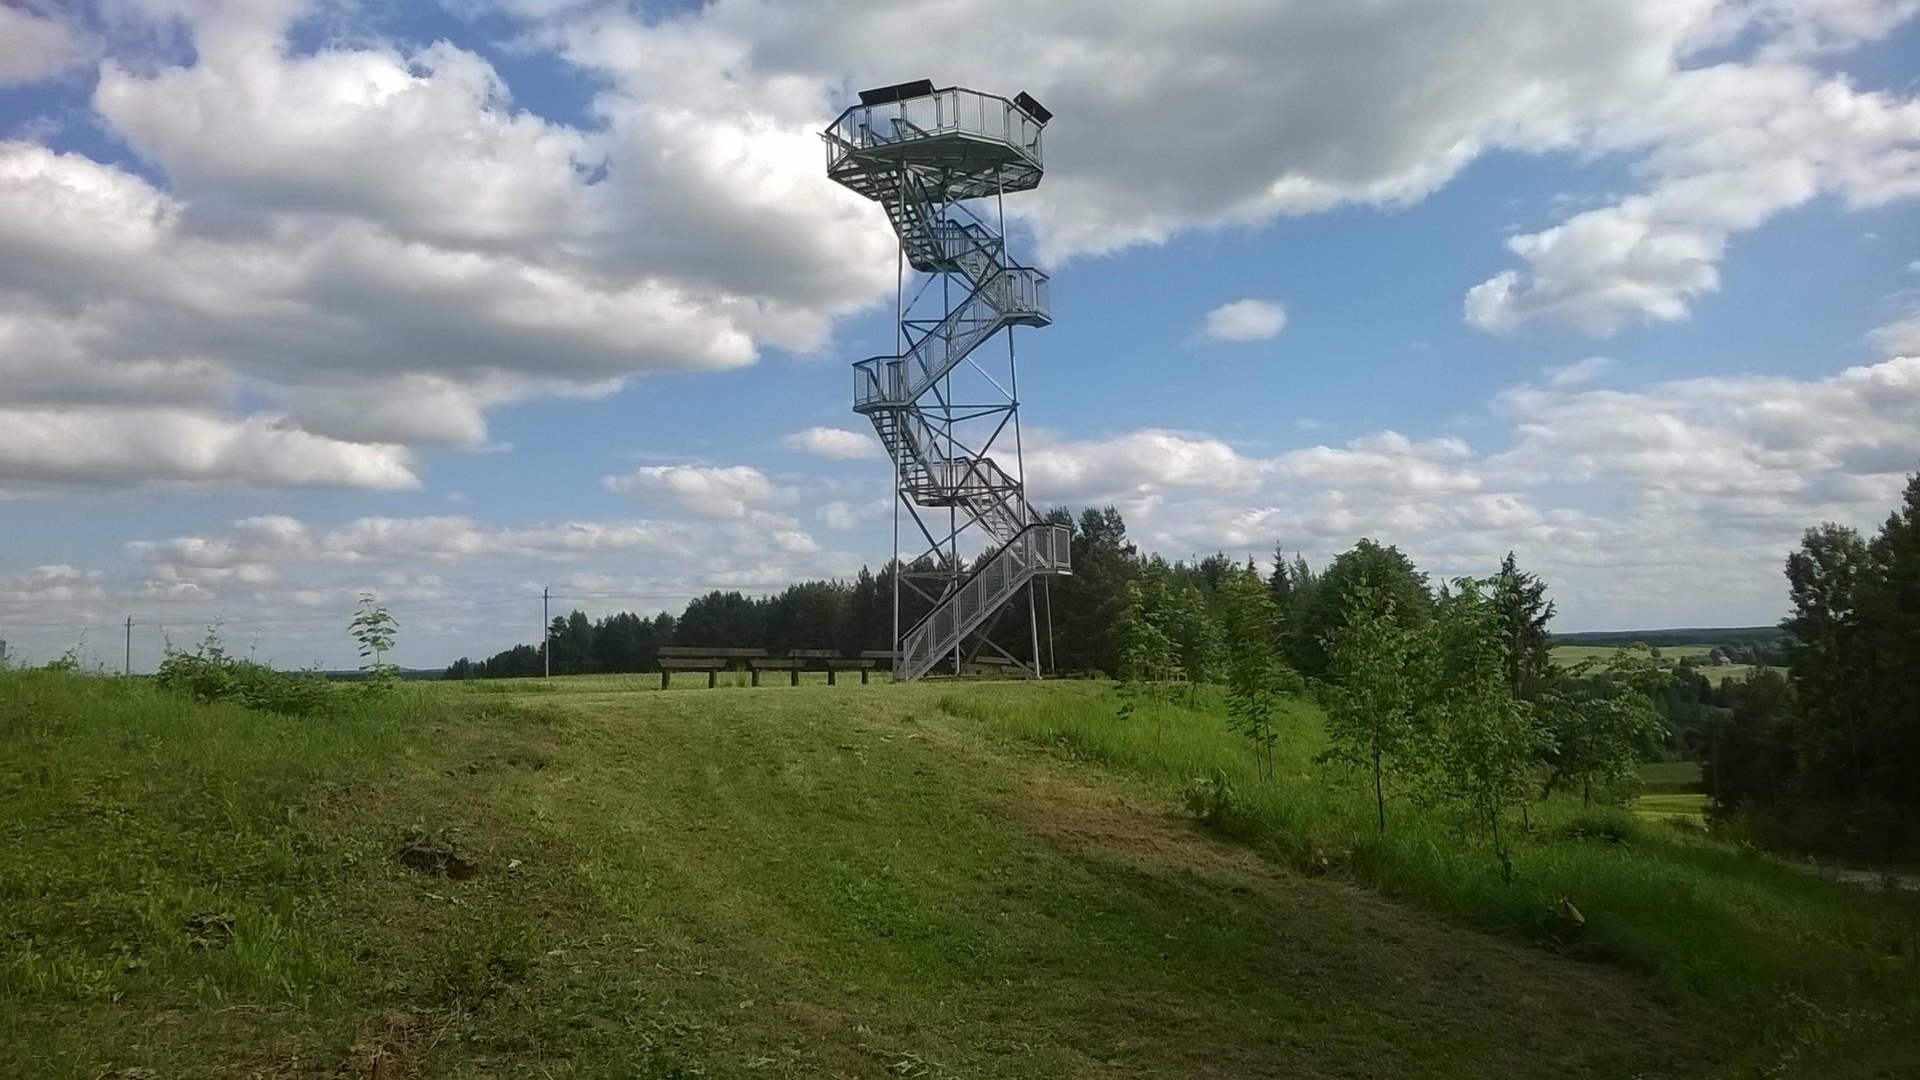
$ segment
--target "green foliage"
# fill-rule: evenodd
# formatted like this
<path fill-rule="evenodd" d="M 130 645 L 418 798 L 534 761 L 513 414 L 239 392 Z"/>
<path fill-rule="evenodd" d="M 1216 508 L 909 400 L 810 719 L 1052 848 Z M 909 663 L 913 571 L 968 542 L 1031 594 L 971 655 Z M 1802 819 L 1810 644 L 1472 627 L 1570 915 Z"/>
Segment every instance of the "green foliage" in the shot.
<path fill-rule="evenodd" d="M 1211 775 L 1193 779 L 1182 790 L 1182 799 L 1190 814 L 1204 825 L 1219 829 L 1230 829 L 1241 817 L 1241 805 L 1231 781 L 1224 770 L 1216 769 Z"/>
<path fill-rule="evenodd" d="M 1732 705 L 1715 721 L 1697 748 L 1708 792 L 1718 814 L 1727 815 L 1743 805 L 1774 806 L 1787 797 L 1795 774 L 1794 744 L 1797 712 L 1792 683 L 1774 668 L 1753 668 L 1744 680 L 1726 686 Z"/>
<path fill-rule="evenodd" d="M 1332 668 L 1331 648 L 1360 605 L 1364 604 L 1372 617 L 1385 617 L 1408 626 L 1421 625 L 1432 617 L 1433 599 L 1424 575 L 1397 547 L 1381 545 L 1370 539 L 1362 539 L 1354 548 L 1339 555 L 1311 585 L 1302 618 L 1291 636 L 1294 649 L 1293 666 L 1307 677 L 1326 677 Z"/>
<path fill-rule="evenodd" d="M 398 628 L 396 622 L 384 606 L 380 605 L 372 594 L 363 593 L 360 597 L 358 610 L 348 624 L 350 636 L 357 642 L 359 655 L 365 662 L 361 669 L 368 673 L 364 686 L 368 693 L 378 696 L 389 693 L 400 682 L 400 668 L 384 661 L 382 657 L 394 647 Z"/>
<path fill-rule="evenodd" d="M 1138 582 L 1128 584 L 1129 602 L 1115 621 L 1114 636 L 1117 658 L 1117 677 L 1130 693 L 1160 693 L 1166 685 L 1184 675 L 1176 645 L 1164 628 L 1164 612 L 1154 608 Z"/>
<path fill-rule="evenodd" d="M 1538 707 L 1547 776 L 1543 785 L 1548 792 L 1562 787 L 1579 789 L 1584 804 L 1591 804 L 1597 792 L 1604 801 L 1621 801 L 1630 793 L 1625 786 L 1635 778 L 1636 764 L 1658 745 L 1665 732 L 1654 699 L 1671 678 L 1644 647 L 1619 649 L 1605 664 L 1590 659 L 1574 666 L 1540 696 Z"/>
<path fill-rule="evenodd" d="M 1411 788 L 1425 767 L 1422 744 L 1436 674 L 1433 641 L 1425 622 L 1400 618 L 1395 598 L 1379 595 L 1370 585 L 1356 585 L 1351 588 L 1348 612 L 1332 632 L 1328 672 L 1333 685 L 1328 704 L 1326 727 L 1331 744 L 1322 759 L 1364 770 L 1371 781 L 1378 831 L 1385 832 L 1388 786 Z"/>
<path fill-rule="evenodd" d="M 1146 563 L 1139 575 L 1125 584 L 1127 603 L 1116 620 L 1113 635 L 1121 678 L 1150 681 L 1183 678 L 1192 683 L 1214 682 L 1219 678 L 1223 648 L 1220 630 L 1198 583 L 1176 577 L 1175 569 L 1156 559 Z"/>
<path fill-rule="evenodd" d="M 309 717 L 331 712 L 335 704 L 335 688 L 316 672 L 286 674 L 252 660 L 230 655 L 214 628 L 210 628 L 203 640 L 191 649 L 181 650 L 169 645 L 153 681 L 164 690 L 200 703 L 232 702 L 250 710 L 295 717 Z"/>
<path fill-rule="evenodd" d="M 1774 816 L 1803 818 L 1796 834 L 1817 819 L 1833 823 L 1829 844 L 1872 855 L 1909 855 L 1920 850 L 1920 664 L 1913 659 L 1920 654 L 1920 472 L 1910 477 L 1900 504 L 1870 539 L 1845 526 L 1826 524 L 1809 530 L 1785 564 L 1793 610 L 1783 625 L 1791 637 L 1787 646 L 1792 692 L 1789 706 L 1769 683 L 1752 687 L 1738 717 L 1716 727 L 1717 744 L 1707 750 L 1721 762 L 1722 808 L 1772 802 Z M 1778 714 L 1789 707 L 1795 718 L 1789 738 Z"/>
<path fill-rule="evenodd" d="M 1875 711 L 1873 696 L 1877 688 L 1867 615 L 1874 568 L 1867 542 L 1852 528 L 1829 524 L 1807 531 L 1800 549 L 1789 555 L 1786 567 L 1793 613 L 1784 624 L 1792 637 L 1787 656 L 1806 722 L 1798 750 L 1807 797 L 1843 797 L 1864 781 L 1866 745 L 1860 728 Z"/>
<path fill-rule="evenodd" d="M 1272 778 L 1274 749 L 1278 734 L 1275 722 L 1280 700 L 1290 686 L 1289 674 L 1276 652 L 1281 612 L 1251 563 L 1244 567 L 1230 569 L 1219 585 L 1218 597 L 1225 633 L 1227 659 L 1227 710 L 1230 725 L 1253 746 L 1263 780 Z"/>
<path fill-rule="evenodd" d="M 1439 685 L 1430 697 L 1434 711 L 1431 728 L 1433 791 L 1443 799 L 1465 810 L 1486 829 L 1505 881 L 1512 881 L 1511 824 L 1503 835 L 1502 822 L 1525 801 L 1530 775 L 1539 757 L 1541 739 L 1529 705 L 1514 696 L 1509 680 L 1512 631 L 1499 579 L 1458 578 L 1438 606 L 1437 632 Z"/>
<path fill-rule="evenodd" d="M 1500 617 L 1506 655 L 1505 674 L 1510 694 L 1521 701 L 1534 701 L 1553 683 L 1556 671 L 1552 657 L 1552 641 L 1547 626 L 1555 612 L 1554 603 L 1546 598 L 1546 583 L 1535 575 L 1519 570 L 1514 553 L 1509 551 L 1492 581 L 1492 600 Z"/>
<path fill-rule="evenodd" d="M 1074 575 L 1050 586 L 1054 619 L 1058 629 L 1057 664 L 1064 670 L 1115 672 L 1120 660 L 1114 632 L 1119 614 L 1131 600 L 1126 586 L 1140 574 L 1142 561 L 1135 546 L 1126 539 L 1125 524 L 1118 510 L 1111 507 L 1085 509 L 1077 522 L 1070 549 Z"/>

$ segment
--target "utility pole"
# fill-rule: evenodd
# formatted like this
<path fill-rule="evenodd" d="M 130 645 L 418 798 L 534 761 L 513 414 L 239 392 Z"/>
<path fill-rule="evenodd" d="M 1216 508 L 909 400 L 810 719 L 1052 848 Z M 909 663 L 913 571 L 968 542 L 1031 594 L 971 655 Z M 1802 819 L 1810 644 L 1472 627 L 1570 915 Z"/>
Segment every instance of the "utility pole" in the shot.
<path fill-rule="evenodd" d="M 123 668 L 123 677 L 130 677 L 131 651 L 131 633 L 133 625 L 133 619 L 130 614 L 126 620 L 125 658 Z"/>
<path fill-rule="evenodd" d="M 548 604 L 550 596 L 550 587 L 543 587 L 543 646 L 544 678 L 551 679 L 551 634 Z"/>

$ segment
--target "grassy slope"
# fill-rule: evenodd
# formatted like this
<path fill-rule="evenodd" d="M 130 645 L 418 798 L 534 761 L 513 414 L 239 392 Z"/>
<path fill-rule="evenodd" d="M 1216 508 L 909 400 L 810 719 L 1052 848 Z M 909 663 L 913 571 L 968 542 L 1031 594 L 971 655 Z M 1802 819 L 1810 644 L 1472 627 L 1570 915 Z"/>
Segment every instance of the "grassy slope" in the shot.
<path fill-rule="evenodd" d="M 1325 739 L 1312 706 L 1296 702 L 1285 721 L 1276 781 L 1259 781 L 1247 748 L 1214 716 L 1169 706 L 1149 706 L 1132 721 L 1115 722 L 1112 698 L 1090 687 L 1068 688 L 1046 700 L 986 687 L 947 699 L 944 707 L 1000 735 L 1050 745 L 1143 777 L 1171 793 L 1195 778 L 1224 769 L 1242 804 L 1232 829 L 1298 867 L 1337 866 L 1359 880 L 1508 937 L 1538 942 L 1574 955 L 1607 960 L 1650 976 L 1660 997 L 1721 1032 L 1742 1072 L 1764 1075 L 1920 1075 L 1920 896 L 1833 883 L 1665 825 L 1637 823 L 1625 815 L 1587 815 L 1571 800 L 1531 806 L 1533 829 L 1518 843 L 1516 885 L 1501 885 L 1491 853 L 1401 800 L 1389 806 L 1389 831 L 1377 835 L 1370 790 L 1340 785 L 1310 761 Z M 1562 900 L 1580 910 L 1585 925 L 1570 924 Z"/>
<path fill-rule="evenodd" d="M 304 723 L 169 702 L 136 685 L 19 674 L 0 681 L 0 959 L 0 1076 L 340 1075 L 1513 1076 L 1716 1075 L 1729 1042 L 1701 1025 L 1716 1015 L 1687 1004 L 1676 1015 L 1626 973 L 1489 938 L 1349 886 L 1284 871 L 1246 845 L 1204 836 L 1173 812 L 1165 789 L 1207 759 L 1237 770 L 1238 746 L 1196 723 L 1181 737 L 1113 723 L 1105 692 L 1085 686 L 847 687 L 640 694 L 601 679 L 521 698 L 486 687 L 419 688 L 367 715 Z M 1755 883 L 1749 919 L 1833 916 L 1837 885 Z M 398 866 L 394 851 L 420 831 L 455 840 L 481 869 L 470 881 L 429 876 Z M 1465 876 L 1456 896 L 1401 889 L 1443 909 L 1491 890 L 1485 874 L 1448 864 Z M 1057 752 L 1062 745 L 1122 765 L 1143 783 Z M 1876 1019 L 1856 1009 L 1833 1022 L 1858 1027 Z"/>

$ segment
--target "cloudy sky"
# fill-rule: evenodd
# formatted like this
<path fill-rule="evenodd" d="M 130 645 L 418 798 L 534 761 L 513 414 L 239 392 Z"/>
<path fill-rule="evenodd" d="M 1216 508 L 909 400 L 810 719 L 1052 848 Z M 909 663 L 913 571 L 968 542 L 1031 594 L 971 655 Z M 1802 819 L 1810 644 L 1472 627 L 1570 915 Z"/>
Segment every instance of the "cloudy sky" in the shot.
<path fill-rule="evenodd" d="M 819 132 L 861 87 L 918 78 L 1040 98 L 1053 112 L 1045 183 L 1007 202 L 1014 247 L 1053 272 L 1054 327 L 1020 335 L 1029 489 L 1038 505 L 1114 503 L 1141 544 L 1171 556 L 1299 550 L 1318 563 L 1365 535 L 1400 545 L 1436 576 L 1488 571 L 1509 548 L 1552 581 L 1564 630 L 1772 622 L 1785 606 L 1780 560 L 1809 523 L 1880 518 L 1920 452 L 1920 0 L 1379 0 L 710 1 L 0 0 L 0 638 L 37 661 L 82 641 L 117 666 L 129 615 L 137 669 L 215 620 L 232 643 L 285 664 L 351 662 L 342 626 L 358 591 L 375 591 L 401 619 L 400 663 L 430 667 L 537 637 L 543 586 L 561 609 L 657 611 L 713 587 L 768 591 L 800 576 L 846 575 L 889 552 L 888 467 L 848 404 L 847 362 L 891 350 L 895 240 L 879 210 L 825 181 Z"/>

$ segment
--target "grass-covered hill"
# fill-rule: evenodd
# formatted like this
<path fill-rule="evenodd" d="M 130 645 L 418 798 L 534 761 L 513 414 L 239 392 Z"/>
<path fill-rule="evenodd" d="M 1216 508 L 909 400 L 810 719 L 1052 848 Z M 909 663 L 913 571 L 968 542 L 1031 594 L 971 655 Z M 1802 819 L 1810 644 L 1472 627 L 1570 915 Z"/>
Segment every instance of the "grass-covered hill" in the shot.
<path fill-rule="evenodd" d="M 1322 744 L 1317 710 L 1299 701 L 1288 710 L 1274 779 L 1262 781 L 1210 696 L 1119 711 L 1112 688 L 1089 683 L 653 690 L 647 678 L 399 686 L 380 698 L 342 687 L 334 708 L 301 719 L 178 700 L 140 682 L 33 671 L 0 677 L 0 1077 L 89 1077 L 1260 1077 L 1906 1076 L 1920 1069 L 1914 896 L 1830 881 L 1667 825 L 1562 802 L 1533 805 L 1510 885 L 1478 842 L 1400 800 L 1379 836 L 1368 797 L 1311 760 Z"/>

